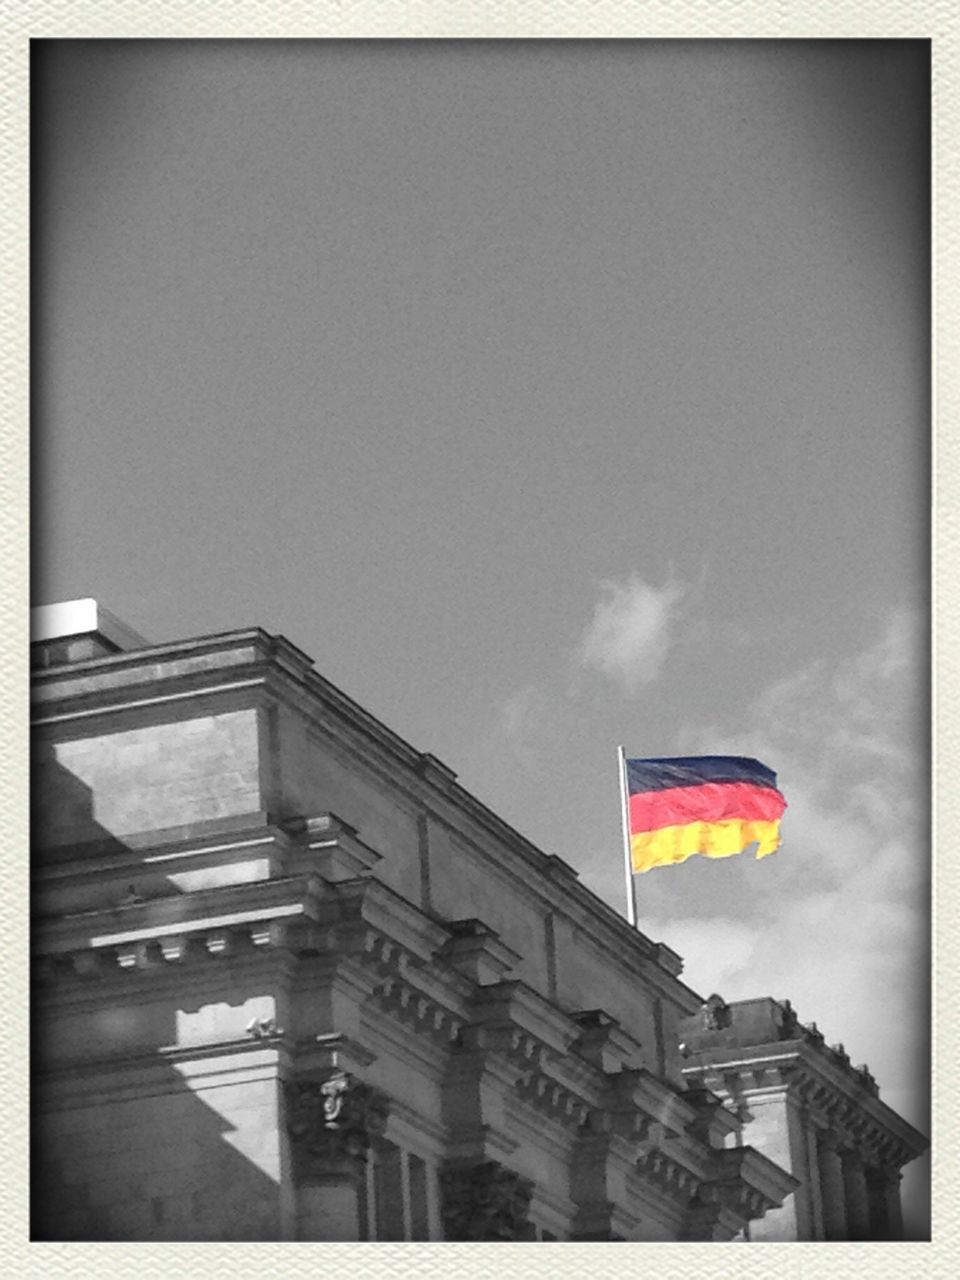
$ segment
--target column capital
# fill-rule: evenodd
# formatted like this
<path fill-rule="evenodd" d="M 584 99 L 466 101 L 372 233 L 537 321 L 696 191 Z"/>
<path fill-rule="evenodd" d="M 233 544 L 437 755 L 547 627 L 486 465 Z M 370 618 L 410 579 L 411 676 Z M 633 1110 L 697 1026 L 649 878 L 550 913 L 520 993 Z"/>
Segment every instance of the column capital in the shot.
<path fill-rule="evenodd" d="M 372 1139 L 384 1131 L 389 1108 L 389 1100 L 379 1091 L 348 1073 L 339 1070 L 321 1079 L 312 1078 L 289 1081 L 285 1085 L 287 1129 L 291 1142 L 297 1179 L 302 1182 L 317 1182 L 357 1175 L 361 1172 Z"/>
<path fill-rule="evenodd" d="M 515 1240 L 523 1238 L 532 1190 L 530 1182 L 497 1161 L 480 1161 L 468 1163 L 450 1162 L 441 1170 L 442 1210 L 445 1239 L 451 1241 Z"/>

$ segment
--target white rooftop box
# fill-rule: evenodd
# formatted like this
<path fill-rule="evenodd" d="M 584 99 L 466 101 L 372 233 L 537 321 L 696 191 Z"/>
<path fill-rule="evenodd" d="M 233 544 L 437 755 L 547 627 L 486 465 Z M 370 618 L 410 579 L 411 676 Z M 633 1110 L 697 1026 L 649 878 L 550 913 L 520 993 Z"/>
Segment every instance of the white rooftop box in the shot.
<path fill-rule="evenodd" d="M 99 639 L 114 650 L 123 651 L 147 647 L 148 641 L 117 618 L 91 597 L 39 606 L 31 609 L 31 643 L 48 642 L 86 636 Z"/>

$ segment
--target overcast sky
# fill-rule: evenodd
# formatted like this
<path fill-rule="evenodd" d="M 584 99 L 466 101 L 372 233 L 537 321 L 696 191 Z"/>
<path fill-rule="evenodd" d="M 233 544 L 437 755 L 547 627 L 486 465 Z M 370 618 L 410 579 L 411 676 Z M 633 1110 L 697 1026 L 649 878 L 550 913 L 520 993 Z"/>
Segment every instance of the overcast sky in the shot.
<path fill-rule="evenodd" d="M 925 1131 L 928 943 L 927 580 L 929 507 L 927 45 L 877 42 L 99 42 L 35 45 L 35 600 L 93 596 L 155 642 L 258 624 L 284 634 L 315 658 L 318 669 L 408 740 L 454 767 L 465 786 L 539 845 L 571 862 L 591 889 L 624 910 L 616 745 L 637 756 L 736 752 L 774 768 L 789 804 L 776 857 L 691 861 L 637 878 L 640 928 L 686 956 L 686 980 L 705 995 L 782 997 L 878 1076 L 884 1099 Z M 914 1229 L 926 1230 L 919 1170 L 907 1186 Z"/>

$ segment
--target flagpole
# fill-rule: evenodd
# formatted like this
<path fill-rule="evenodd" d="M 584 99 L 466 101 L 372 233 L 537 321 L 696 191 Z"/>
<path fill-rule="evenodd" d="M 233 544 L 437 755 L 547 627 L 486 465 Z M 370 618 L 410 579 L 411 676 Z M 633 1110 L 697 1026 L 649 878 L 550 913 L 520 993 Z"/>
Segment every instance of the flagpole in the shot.
<path fill-rule="evenodd" d="M 630 844 L 628 798 L 625 752 L 623 746 L 618 746 L 618 762 L 620 781 L 622 827 L 625 867 L 625 879 L 627 899 L 627 918 L 631 926 L 635 928 L 637 923 L 637 917 L 635 891 L 635 880 L 632 867 Z"/>

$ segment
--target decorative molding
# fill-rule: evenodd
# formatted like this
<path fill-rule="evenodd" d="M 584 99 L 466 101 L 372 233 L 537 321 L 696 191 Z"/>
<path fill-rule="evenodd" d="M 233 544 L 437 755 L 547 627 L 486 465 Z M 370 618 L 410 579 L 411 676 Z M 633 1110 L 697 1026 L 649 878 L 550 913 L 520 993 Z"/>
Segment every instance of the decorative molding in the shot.
<path fill-rule="evenodd" d="M 376 989 L 374 998 L 382 1010 L 394 1017 L 417 1034 L 427 1036 L 431 1041 L 448 1047 L 457 1042 L 464 1021 L 432 998 L 421 993 L 416 987 L 400 978 L 391 977 Z"/>
<path fill-rule="evenodd" d="M 274 948 L 297 950 L 308 945 L 311 930 L 309 924 L 299 921 L 292 923 L 275 919 L 243 921 L 229 927 L 199 928 L 164 933 L 155 937 L 130 937 L 114 944 L 67 951 L 42 953 L 33 958 L 34 979 L 41 986 L 59 985 L 71 979 L 86 981 L 113 977 L 120 973 L 166 970 L 171 971 L 182 965 L 224 958 L 236 960 L 238 956 Z"/>
<path fill-rule="evenodd" d="M 482 1022 L 473 1022 L 463 1026 L 459 1035 L 459 1047 L 468 1052 L 496 1053 L 516 1067 L 523 1069 L 538 1069 L 543 1065 L 544 1047 L 536 1038 L 515 1025 L 507 1023 L 490 1025 Z"/>
<path fill-rule="evenodd" d="M 660 1148 L 654 1148 L 640 1154 L 636 1162 L 636 1168 L 646 1182 L 679 1204 L 686 1206 L 692 1197 L 696 1195 L 702 1184 L 696 1175 Z"/>
<path fill-rule="evenodd" d="M 519 1098 L 528 1103 L 543 1115 L 566 1126 L 579 1129 L 585 1125 L 591 1110 L 589 1103 L 579 1095 L 545 1073 L 534 1070 L 521 1077 L 517 1082 L 516 1091 Z"/>
<path fill-rule="evenodd" d="M 807 1034 L 804 1039 L 761 1045 L 749 1050 L 749 1059 L 707 1049 L 698 1053 L 699 1060 L 683 1067 L 686 1080 L 699 1082 L 735 1103 L 753 1107 L 767 1094 L 792 1100 L 804 1110 L 808 1124 L 819 1133 L 834 1132 L 843 1147 L 856 1150 L 868 1165 L 906 1164 L 926 1149 L 926 1140 L 878 1098 L 874 1078 L 851 1066 L 839 1046 L 826 1050 L 820 1037 Z M 742 1055 L 745 1049 L 738 1048 L 734 1051 Z"/>

